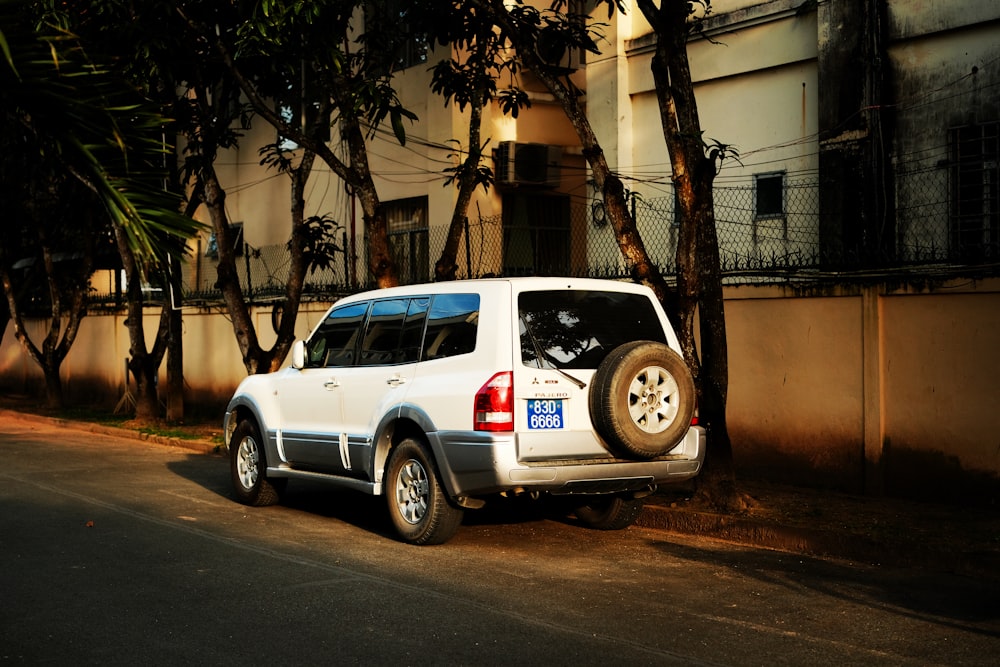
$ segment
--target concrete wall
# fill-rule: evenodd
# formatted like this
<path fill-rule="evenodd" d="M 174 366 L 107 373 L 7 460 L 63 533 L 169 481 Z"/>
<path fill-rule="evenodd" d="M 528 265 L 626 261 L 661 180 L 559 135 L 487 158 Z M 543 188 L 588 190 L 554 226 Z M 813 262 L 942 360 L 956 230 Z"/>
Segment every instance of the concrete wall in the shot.
<path fill-rule="evenodd" d="M 1000 415 L 996 409 L 1000 374 L 1000 279 L 978 282 L 960 281 L 926 290 L 882 286 L 797 293 L 790 288 L 732 288 L 726 304 L 730 351 L 729 422 L 737 463 L 744 473 L 771 479 L 860 492 L 953 500 L 1000 498 Z"/>
<path fill-rule="evenodd" d="M 84 318 L 76 340 L 61 368 L 64 392 L 69 403 L 109 408 L 115 406 L 125 391 L 125 361 L 129 356 L 130 343 L 124 313 L 103 315 L 93 314 Z M 210 309 L 186 308 L 183 316 L 185 397 L 188 408 L 220 411 L 236 386 L 246 374 L 230 321 L 225 315 Z M 9 325 L 0 346 L 0 393 L 44 396 L 44 382 L 41 370 L 22 349 L 14 336 L 13 325 Z M 299 337 L 306 337 L 326 310 L 327 304 L 306 304 L 299 314 L 296 332 Z M 258 308 L 253 311 L 254 324 L 264 347 L 274 343 L 270 308 Z M 144 322 L 147 339 L 147 347 L 151 347 L 158 320 L 158 311 L 151 309 Z M 30 335 L 37 345 L 44 335 L 47 321 L 27 322 Z M 161 370 L 160 383 L 167 381 L 165 365 Z"/>
<path fill-rule="evenodd" d="M 995 484 L 1000 465 L 1000 338 L 1000 291 L 973 292 L 959 285 L 954 293 L 888 295 L 880 300 L 882 397 L 885 407 L 883 420 L 885 459 L 889 468 L 886 483 L 889 491 L 899 495 L 942 494 L 958 496 L 983 493 L 990 480 Z"/>
<path fill-rule="evenodd" d="M 736 296 L 725 303 L 730 353 L 730 429 L 739 466 L 763 477 L 820 486 L 858 489 L 863 470 L 864 364 L 861 309 L 858 297 L 817 296 L 808 298 L 782 298 L 775 289 L 741 288 L 730 291 Z"/>
<path fill-rule="evenodd" d="M 729 287 L 726 305 L 730 355 L 729 422 L 737 464 L 742 474 L 812 486 L 917 497 L 1000 498 L 1000 411 L 998 405 L 1000 369 L 1000 278 L 979 282 L 957 282 L 922 290 L 884 286 L 797 291 L 789 287 Z M 245 375 L 229 321 L 220 313 L 192 310 L 185 312 L 185 372 L 188 406 L 219 410 Z M 124 360 L 128 354 L 128 337 L 120 315 L 87 316 L 78 339 L 62 368 L 67 395 L 81 402 L 99 396 L 112 407 L 123 392 Z M 42 391 L 41 373 L 20 349 L 9 327 L 0 346 L 0 392 L 23 394 Z M 298 335 L 305 336 L 320 319 L 325 306 L 312 303 L 299 317 Z M 270 310 L 258 310 L 254 319 L 265 344 L 270 344 Z"/>

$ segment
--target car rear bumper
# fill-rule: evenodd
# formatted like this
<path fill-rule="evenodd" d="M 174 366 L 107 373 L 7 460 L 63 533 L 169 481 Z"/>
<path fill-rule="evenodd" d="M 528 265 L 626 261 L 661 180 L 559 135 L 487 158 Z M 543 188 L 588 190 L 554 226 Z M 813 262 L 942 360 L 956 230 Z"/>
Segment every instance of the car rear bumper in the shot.
<path fill-rule="evenodd" d="M 642 491 L 659 484 L 684 481 L 697 475 L 703 463 L 705 454 L 705 432 L 702 427 L 693 426 L 682 441 L 667 455 L 650 460 L 634 460 L 618 458 L 521 462 L 517 460 L 516 434 L 495 434 L 465 431 L 428 433 L 442 479 L 452 498 L 471 497 L 506 491 L 538 491 L 556 494 L 586 494 Z"/>

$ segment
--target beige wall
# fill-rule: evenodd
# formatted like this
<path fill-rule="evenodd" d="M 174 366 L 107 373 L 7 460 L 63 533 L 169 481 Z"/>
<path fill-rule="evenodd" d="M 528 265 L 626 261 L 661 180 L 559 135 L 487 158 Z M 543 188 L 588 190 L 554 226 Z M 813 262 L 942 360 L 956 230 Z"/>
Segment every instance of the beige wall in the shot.
<path fill-rule="evenodd" d="M 961 493 L 962 484 L 969 484 L 972 492 L 989 477 L 996 478 L 1000 469 L 1000 294 L 995 283 L 992 292 L 967 293 L 960 287 L 958 293 L 890 296 L 880 302 L 884 352 L 882 361 L 885 445 L 892 470 L 889 478 L 890 492 L 912 495 L 922 490 L 933 495 Z"/>
<path fill-rule="evenodd" d="M 962 499 L 997 496 L 1000 486 L 1000 299 L 1000 279 L 977 282 L 958 281 L 926 290 L 874 287 L 797 294 L 789 288 L 733 288 L 727 291 L 726 311 L 730 350 L 729 424 L 738 466 L 746 473 L 767 478 L 848 490 L 909 496 Z"/>
<path fill-rule="evenodd" d="M 774 289 L 736 288 L 725 305 L 730 348 L 730 429 L 739 466 L 763 476 L 834 487 L 855 486 L 863 467 L 863 365 L 860 299 L 845 297 L 781 298 Z"/>
<path fill-rule="evenodd" d="M 830 287 L 798 293 L 790 287 L 728 287 L 726 311 L 730 356 L 729 424 L 737 463 L 742 474 L 829 488 L 922 497 L 998 497 L 1000 485 L 1000 278 L 977 282 L 959 281 L 921 290 L 883 286 L 849 289 Z M 221 314 L 191 309 L 184 314 L 185 375 L 189 402 L 220 407 L 245 375 L 229 321 Z M 62 369 L 66 390 L 78 400 L 103 393 L 105 404 L 113 405 L 121 395 L 124 359 L 128 356 L 128 340 L 122 317 L 90 315 L 84 320 L 79 337 Z M 0 392 L 17 393 L 40 390 L 42 374 L 23 354 L 9 327 L 0 346 Z M 315 326 L 326 307 L 310 303 L 299 317 L 298 335 L 304 336 Z M 265 345 L 272 344 L 269 309 L 255 310 L 255 323 Z"/>
<path fill-rule="evenodd" d="M 125 360 L 129 357 L 130 344 L 124 314 L 112 315 L 91 315 L 83 319 L 77 338 L 61 368 L 64 390 L 69 400 L 82 405 L 114 406 L 124 391 Z M 184 370 L 188 405 L 197 407 L 199 403 L 209 403 L 220 409 L 246 374 L 230 320 L 218 311 L 186 308 L 183 316 Z M 39 368 L 22 350 L 14 336 L 12 326 L 8 326 L 0 347 L 0 392 L 44 395 L 43 377 Z M 298 315 L 296 334 L 301 337 L 306 337 L 326 310 L 327 304 L 306 304 Z M 254 308 L 252 317 L 262 345 L 269 346 L 274 342 L 270 308 Z M 155 334 L 158 318 L 152 309 L 144 321 L 148 348 Z M 44 333 L 41 322 L 31 322 L 28 326 L 32 340 L 40 341 Z M 165 366 L 162 366 L 160 382 L 165 382 Z"/>

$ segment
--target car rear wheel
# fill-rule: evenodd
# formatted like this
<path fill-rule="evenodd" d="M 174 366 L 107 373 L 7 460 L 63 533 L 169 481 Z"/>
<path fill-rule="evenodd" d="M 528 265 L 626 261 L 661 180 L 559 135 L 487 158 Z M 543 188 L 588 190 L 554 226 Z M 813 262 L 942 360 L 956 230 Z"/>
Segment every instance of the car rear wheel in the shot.
<path fill-rule="evenodd" d="M 425 444 L 415 439 L 409 438 L 399 443 L 392 452 L 389 460 L 386 487 L 387 500 L 390 517 L 394 527 L 403 541 L 419 545 L 443 544 L 454 535 L 462 521 L 463 511 L 448 501 L 432 459 Z"/>
<path fill-rule="evenodd" d="M 262 441 L 256 424 L 250 420 L 242 419 L 237 426 L 229 443 L 231 476 L 236 495 L 240 502 L 253 506 L 263 506 L 275 504 L 280 500 L 280 489 L 282 484 L 276 484 L 267 479 L 266 472 L 267 465 Z M 275 481 L 283 483 L 284 479 Z"/>
<path fill-rule="evenodd" d="M 695 390 L 692 376 L 684 360 L 665 344 L 649 341 L 633 341 L 615 348 L 599 366 L 592 381 L 590 396 L 591 418 L 597 431 L 611 447 L 628 456 L 650 458 L 663 455 L 675 447 L 688 431 L 695 407 Z"/>
<path fill-rule="evenodd" d="M 578 506 L 575 510 L 576 517 L 590 527 L 601 530 L 621 530 L 631 525 L 638 519 L 643 507 L 643 501 L 639 499 L 627 499 L 617 496 L 595 496 L 585 504 Z"/>

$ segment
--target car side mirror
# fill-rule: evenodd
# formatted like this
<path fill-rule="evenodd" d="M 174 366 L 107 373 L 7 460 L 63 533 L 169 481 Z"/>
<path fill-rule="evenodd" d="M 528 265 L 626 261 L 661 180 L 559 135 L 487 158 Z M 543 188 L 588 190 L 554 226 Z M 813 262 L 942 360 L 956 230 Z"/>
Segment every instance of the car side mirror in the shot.
<path fill-rule="evenodd" d="M 291 367 L 297 369 L 302 369 L 305 365 L 305 344 L 303 340 L 297 340 L 293 345 L 291 363 Z"/>

